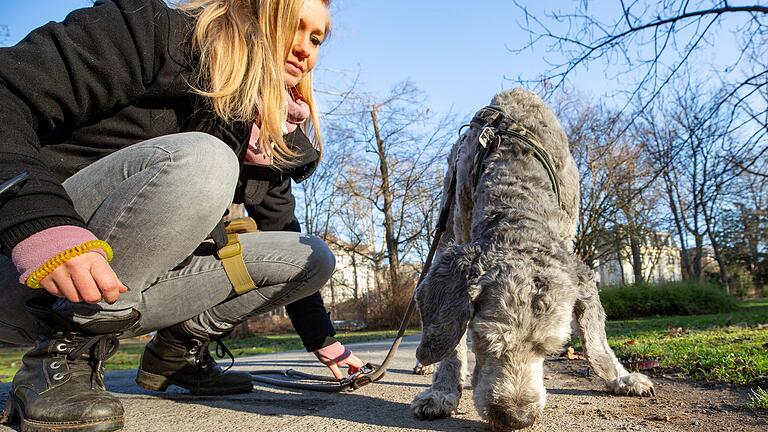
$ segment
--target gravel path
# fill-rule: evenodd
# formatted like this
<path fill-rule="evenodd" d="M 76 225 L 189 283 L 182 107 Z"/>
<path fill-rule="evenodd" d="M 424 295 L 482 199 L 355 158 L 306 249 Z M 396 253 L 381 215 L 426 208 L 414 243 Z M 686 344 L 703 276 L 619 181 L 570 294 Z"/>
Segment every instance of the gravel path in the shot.
<path fill-rule="evenodd" d="M 483 431 L 488 430 L 473 409 L 469 388 L 465 391 L 458 414 L 449 419 L 428 422 L 415 420 L 407 406 L 416 393 L 429 386 L 430 378 L 410 374 L 419 337 L 413 336 L 403 342 L 393 368 L 381 382 L 347 394 L 328 394 L 278 389 L 258 384 L 252 393 L 228 397 L 192 397 L 175 388 L 167 394 L 145 391 L 132 382 L 136 371 L 120 371 L 107 373 L 108 388 L 122 398 L 126 411 L 126 431 L 273 431 L 277 432 L 444 431 Z M 658 397 L 649 399 L 610 396 L 601 391 L 602 383 L 598 377 L 586 376 L 587 362 L 552 359 L 547 361 L 545 383 L 549 395 L 544 417 L 531 431 L 768 431 L 768 417 L 761 417 L 741 408 L 749 399 L 749 389 L 737 386 L 709 385 L 672 377 L 654 377 Z M 325 373 L 311 354 L 303 352 L 288 353 L 237 358 L 236 368 L 245 370 L 254 369 L 294 368 L 313 373 Z M 391 341 L 350 345 L 354 352 L 366 361 L 381 362 Z M 6 394 L 10 384 L 1 384 L 0 394 Z M 0 426 L 2 432 L 14 429 Z"/>

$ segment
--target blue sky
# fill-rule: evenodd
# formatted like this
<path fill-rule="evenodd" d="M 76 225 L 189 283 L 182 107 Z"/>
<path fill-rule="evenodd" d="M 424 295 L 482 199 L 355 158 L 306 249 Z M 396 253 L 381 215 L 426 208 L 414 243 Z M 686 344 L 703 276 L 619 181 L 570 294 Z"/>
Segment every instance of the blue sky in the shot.
<path fill-rule="evenodd" d="M 521 75 L 532 76 L 545 70 L 542 53 L 531 52 L 517 57 L 507 48 L 523 45 L 526 37 L 516 24 L 520 14 L 510 0 L 484 0 L 471 7 L 465 1 L 407 0 L 333 0 L 334 29 L 332 37 L 322 50 L 317 72 L 318 87 L 335 87 L 341 75 L 359 77 L 359 88 L 380 95 L 402 80 L 410 79 L 425 92 L 434 111 L 441 113 L 452 109 L 459 115 L 467 115 L 486 104 L 497 91 L 515 85 L 508 79 Z M 91 5 L 90 0 L 37 0 L 33 1 L 0 1 L 0 24 L 9 25 L 10 44 L 15 43 L 31 30 L 51 20 L 61 21 L 70 10 Z M 598 89 L 605 85 L 585 77 L 577 81 L 580 88 Z M 548 5 L 559 3 L 567 5 L 569 1 L 561 0 Z"/>
<path fill-rule="evenodd" d="M 524 46 L 528 36 L 517 25 L 523 16 L 510 0 L 480 0 L 473 2 L 449 0 L 333 0 L 334 31 L 330 40 L 322 49 L 317 71 L 317 85 L 319 89 L 340 87 L 341 77 L 359 77 L 358 89 L 382 96 L 396 83 L 409 78 L 425 92 L 433 111 L 441 114 L 450 110 L 465 117 L 487 103 L 496 91 L 516 85 L 513 79 L 519 76 L 534 77 L 548 70 L 545 57 L 551 60 L 554 54 L 545 52 L 543 44 L 520 55 L 515 54 L 509 49 Z M 91 0 L 50 0 L 16 1 L 0 1 L 0 24 L 8 25 L 11 45 L 21 39 L 27 32 L 48 21 L 63 19 L 70 10 L 91 5 Z M 577 69 L 571 77 L 571 83 L 584 94 L 596 98 L 613 93 L 622 84 L 614 79 L 605 79 L 603 72 L 604 63 L 591 64 L 591 70 Z M 541 2 L 523 2 L 539 15 L 544 8 L 572 11 L 580 0 L 548 0 Z M 592 7 L 589 14 L 614 15 L 618 2 L 600 2 L 600 7 Z M 717 38 L 721 49 L 713 52 L 716 59 L 732 50 L 722 50 L 723 39 Z"/>

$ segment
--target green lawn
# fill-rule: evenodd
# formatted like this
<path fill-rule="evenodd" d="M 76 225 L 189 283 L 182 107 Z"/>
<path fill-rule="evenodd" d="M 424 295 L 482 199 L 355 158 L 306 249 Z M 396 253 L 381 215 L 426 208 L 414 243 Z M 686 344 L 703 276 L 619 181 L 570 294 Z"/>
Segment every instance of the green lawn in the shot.
<path fill-rule="evenodd" d="M 607 322 L 607 330 L 610 344 L 620 358 L 659 359 L 661 367 L 697 378 L 741 384 L 754 384 L 768 380 L 768 299 L 741 302 L 738 310 L 730 313 L 691 316 L 647 318 L 643 319 Z"/>
<path fill-rule="evenodd" d="M 270 353 L 303 349 L 303 346 L 298 336 L 294 334 L 263 336 L 255 336 L 243 339 L 233 340 L 227 340 L 226 344 L 235 356 Z M 133 339 L 121 341 L 120 350 L 107 362 L 107 370 L 115 370 L 136 368 L 147 340 Z M 11 380 L 13 375 L 20 366 L 21 357 L 28 348 L 0 348 L 0 382 L 6 382 Z M 373 331 L 342 333 L 337 334 L 336 338 L 345 343 L 352 343 L 394 338 L 398 331 Z M 411 335 L 419 332 L 415 330 L 408 330 L 405 335 Z M 228 364 L 229 359 L 223 359 L 221 364 Z"/>
<path fill-rule="evenodd" d="M 741 302 L 738 311 L 721 314 L 672 317 L 660 317 L 621 321 L 609 321 L 606 326 L 610 344 L 620 358 L 652 359 L 658 358 L 663 369 L 673 372 L 678 372 L 697 378 L 743 384 L 755 384 L 768 381 L 768 299 Z M 276 335 L 272 336 L 256 336 L 245 339 L 228 341 L 227 345 L 235 356 L 278 352 L 303 348 L 297 335 Z M 122 341 L 120 351 L 108 362 L 107 370 L 136 368 L 146 341 L 136 340 Z M 24 348 L 2 348 L 0 352 L 0 381 L 8 381 L 19 367 Z M 371 331 L 367 332 L 341 333 L 337 336 L 346 343 L 393 338 L 397 331 Z M 418 333 L 414 329 L 407 334 Z"/>

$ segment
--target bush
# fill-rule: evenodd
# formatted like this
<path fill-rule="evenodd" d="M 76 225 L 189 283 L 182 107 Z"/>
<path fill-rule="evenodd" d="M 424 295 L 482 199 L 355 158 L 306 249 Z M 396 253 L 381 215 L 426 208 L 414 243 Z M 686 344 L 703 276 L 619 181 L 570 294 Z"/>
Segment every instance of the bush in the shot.
<path fill-rule="evenodd" d="M 235 327 L 229 335 L 230 339 L 241 339 L 250 337 L 254 335 L 276 335 L 288 333 L 295 331 L 288 317 L 262 314 L 249 318 L 244 322 Z"/>
<path fill-rule="evenodd" d="M 737 305 L 736 299 L 731 296 L 721 287 L 714 284 L 690 282 L 679 282 L 654 285 L 636 285 L 605 289 L 600 292 L 601 301 L 609 319 L 619 320 L 661 315 L 696 315 L 728 312 L 736 309 Z"/>
<path fill-rule="evenodd" d="M 370 328 L 375 329 L 385 329 L 398 328 L 404 316 L 406 310 L 411 300 L 415 286 L 415 280 L 405 280 L 403 281 L 401 286 L 394 290 L 382 289 L 371 293 L 372 295 L 366 298 L 368 309 L 368 323 Z M 418 326 L 420 322 L 418 315 L 418 311 L 415 312 L 410 319 L 409 326 Z"/>

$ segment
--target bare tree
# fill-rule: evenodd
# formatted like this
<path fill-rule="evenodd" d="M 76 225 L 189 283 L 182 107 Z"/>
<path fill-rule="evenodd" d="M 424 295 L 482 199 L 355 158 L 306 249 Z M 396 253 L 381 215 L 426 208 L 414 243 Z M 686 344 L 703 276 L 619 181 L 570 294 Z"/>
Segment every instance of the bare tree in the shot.
<path fill-rule="evenodd" d="M 723 247 L 723 256 L 735 273 L 745 272 L 750 276 L 752 286 L 757 287 L 765 286 L 768 282 L 768 211 L 768 178 L 757 175 L 742 175 L 737 179 L 733 188 L 734 192 L 727 197 L 729 206 L 723 210 L 722 221 L 719 225 L 717 235 L 720 243 Z M 743 285 L 742 281 L 738 281 L 738 285 Z"/>
<path fill-rule="evenodd" d="M 325 146 L 331 148 L 324 152 L 320 163 L 314 173 L 302 182 L 298 184 L 300 213 L 303 217 L 304 228 L 307 233 L 323 237 L 327 236 L 331 229 L 332 220 L 336 213 L 342 197 L 337 194 L 336 187 L 341 177 L 340 167 L 347 165 L 352 155 L 337 145 Z M 326 142 L 335 143 L 339 138 L 332 132 L 324 138 Z"/>
<path fill-rule="evenodd" d="M 600 261 L 612 256 L 617 256 L 625 246 L 635 246 L 636 255 L 632 261 L 637 281 L 642 279 L 640 252 L 640 245 L 646 231 L 652 205 L 644 205 L 643 192 L 645 174 L 640 149 L 628 135 L 620 134 L 627 121 L 619 113 L 604 106 L 587 101 L 584 97 L 568 92 L 558 94 L 556 108 L 571 145 L 571 149 L 580 172 L 581 198 L 575 250 L 587 264 L 593 267 Z"/>
<path fill-rule="evenodd" d="M 725 284 L 728 279 L 728 266 L 721 253 L 722 246 L 716 234 L 725 198 L 730 192 L 729 186 L 740 170 L 731 156 L 729 143 L 736 137 L 724 127 L 730 120 L 722 110 L 715 116 L 709 114 L 706 108 L 719 97 L 718 93 L 710 94 L 698 88 L 699 84 L 690 81 L 676 88 L 667 103 L 656 104 L 660 112 L 645 113 L 642 119 L 646 130 L 644 148 L 662 169 L 662 177 L 668 205 L 676 227 L 678 239 L 683 249 L 683 261 L 685 273 L 695 279 L 703 279 L 702 255 L 705 245 L 709 245 L 720 268 L 719 278 Z"/>
<path fill-rule="evenodd" d="M 409 81 L 397 85 L 383 98 L 357 93 L 348 97 L 348 102 L 329 116 L 328 127 L 345 132 L 339 135 L 344 143 L 343 147 L 353 155 L 345 167 L 340 167 L 341 177 L 336 190 L 346 204 L 351 199 L 366 200 L 374 211 L 372 214 L 384 229 L 374 237 L 381 239 L 388 266 L 388 285 L 392 290 L 400 287 L 400 270 L 402 258 L 409 255 L 415 242 L 423 241 L 427 236 L 428 218 L 418 219 L 424 215 L 423 206 L 425 202 L 437 206 L 440 187 L 434 184 L 435 177 L 422 174 L 435 172 L 436 167 L 443 167 L 445 151 L 451 132 L 448 128 L 450 116 L 435 120 L 421 92 Z"/>
<path fill-rule="evenodd" d="M 688 69 L 696 68 L 699 82 L 712 83 L 724 90 L 703 110 L 702 115 L 712 117 L 724 110 L 728 120 L 721 125 L 730 133 L 743 135 L 745 139 L 733 140 L 725 150 L 742 170 L 754 170 L 756 163 L 768 153 L 768 99 L 765 92 L 768 84 L 768 5 L 735 5 L 727 0 L 666 0 L 662 1 L 640 0 L 621 0 L 605 21 L 592 12 L 593 2 L 581 0 L 572 12 L 530 13 L 530 8 L 518 3 L 524 18 L 524 27 L 531 36 L 530 42 L 518 51 L 544 44 L 552 56 L 548 59 L 552 67 L 542 75 L 534 78 L 518 78 L 523 82 L 540 84 L 546 91 L 553 91 L 561 87 L 577 68 L 591 65 L 597 61 L 604 62 L 607 78 L 623 80 L 632 83 L 624 89 L 626 97 L 622 112 L 645 111 Z M 712 51 L 741 53 L 724 65 L 709 65 Z M 723 44 L 735 34 L 735 49 Z"/>

